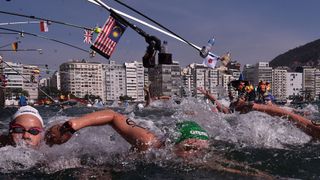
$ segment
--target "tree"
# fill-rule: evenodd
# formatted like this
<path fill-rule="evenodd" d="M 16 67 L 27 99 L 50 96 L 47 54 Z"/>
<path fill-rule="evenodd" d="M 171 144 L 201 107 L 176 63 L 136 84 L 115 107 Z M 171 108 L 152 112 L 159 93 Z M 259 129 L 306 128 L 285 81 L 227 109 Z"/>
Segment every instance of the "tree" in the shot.
<path fill-rule="evenodd" d="M 46 93 L 47 95 L 48 94 L 50 96 L 54 98 L 58 97 L 61 93 L 62 92 L 55 87 L 41 87 L 41 91 L 39 91 L 39 99 L 49 98 L 47 96 Z M 45 94 L 42 92 L 45 92 L 46 94 Z"/>
<path fill-rule="evenodd" d="M 100 96 L 98 96 L 90 94 L 91 95 L 86 94 L 84 97 L 84 99 L 89 100 L 92 102 L 96 101 L 94 100 L 97 99 L 101 99 Z"/>
<path fill-rule="evenodd" d="M 131 101 L 135 99 L 129 96 L 125 95 L 123 96 L 119 96 L 120 101 L 130 100 L 128 101 Z"/>
<path fill-rule="evenodd" d="M 29 92 L 26 90 L 22 90 L 21 94 L 27 97 L 29 97 Z"/>
<path fill-rule="evenodd" d="M 25 90 L 24 90 L 21 88 L 7 88 L 6 91 L 5 97 L 9 97 L 10 100 L 13 96 L 14 97 L 18 98 L 20 96 L 18 95 L 23 95 L 27 97 L 29 97 L 29 92 Z"/>

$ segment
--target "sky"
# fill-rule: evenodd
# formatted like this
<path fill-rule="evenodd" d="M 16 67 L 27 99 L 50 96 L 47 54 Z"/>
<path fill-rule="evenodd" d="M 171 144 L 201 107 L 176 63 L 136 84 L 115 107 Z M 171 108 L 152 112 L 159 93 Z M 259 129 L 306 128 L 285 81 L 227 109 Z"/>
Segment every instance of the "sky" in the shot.
<path fill-rule="evenodd" d="M 252 64 L 262 61 L 270 61 L 277 56 L 289 50 L 320 38 L 320 25 L 319 21 L 320 13 L 320 0 L 270 0 L 266 1 L 260 0 L 165 0 L 158 1 L 154 0 L 123 0 L 123 2 L 145 14 L 185 39 L 201 47 L 205 45 L 210 38 L 215 37 L 215 43 L 212 52 L 219 55 L 230 52 L 233 60 L 237 61 L 242 64 Z M 85 0 L 0 0 L 0 11 L 5 11 L 56 20 L 87 27 L 103 26 L 110 13 L 102 8 Z M 1 34 L 8 31 L 0 30 L 0 43 L 0 47 L 18 40 L 21 41 L 18 48 L 25 49 L 42 49 L 42 54 L 35 52 L 15 52 L 1 51 L 11 47 L 0 48 L 0 54 L 4 60 L 37 65 L 48 64 L 50 69 L 58 69 L 59 65 L 71 59 L 85 59 L 91 62 L 108 63 L 107 59 L 99 55 L 92 58 L 86 52 L 54 42 L 26 35 L 22 38 L 17 35 Z M 90 51 L 90 45 L 83 43 L 84 30 L 53 23 L 49 27 L 49 32 L 40 32 L 39 24 L 8 25 L 0 27 L 21 30 L 62 41 Z M 147 46 L 145 39 L 131 29 L 127 28 L 110 59 L 120 63 L 134 61 L 141 61 Z M 198 51 L 186 44 L 131 20 L 128 20 L 149 34 L 168 42 L 168 51 L 173 54 L 173 60 L 178 61 L 183 68 L 192 63 L 202 63 L 203 59 L 199 55 Z M 107 5 L 143 20 L 145 19 L 112 0 L 103 0 Z M 0 23 L 34 20 L 10 15 L 0 14 Z"/>

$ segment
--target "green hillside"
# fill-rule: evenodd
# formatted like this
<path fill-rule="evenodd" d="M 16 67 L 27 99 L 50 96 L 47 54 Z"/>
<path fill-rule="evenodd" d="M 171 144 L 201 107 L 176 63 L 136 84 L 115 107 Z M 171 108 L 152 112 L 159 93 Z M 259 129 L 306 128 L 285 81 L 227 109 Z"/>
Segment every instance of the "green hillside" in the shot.
<path fill-rule="evenodd" d="M 284 66 L 288 66 L 291 70 L 295 70 L 297 67 L 302 66 L 315 66 L 320 65 L 320 39 L 314 41 L 288 51 L 278 56 L 272 60 L 271 60 L 269 64 L 273 67 Z"/>

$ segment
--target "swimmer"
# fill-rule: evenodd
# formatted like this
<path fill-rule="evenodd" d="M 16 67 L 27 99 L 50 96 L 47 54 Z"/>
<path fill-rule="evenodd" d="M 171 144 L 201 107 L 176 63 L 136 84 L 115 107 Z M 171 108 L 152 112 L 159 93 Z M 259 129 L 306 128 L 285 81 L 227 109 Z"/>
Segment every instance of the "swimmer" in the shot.
<path fill-rule="evenodd" d="M 67 122 L 68 126 L 70 130 L 66 129 L 66 133 L 74 132 L 78 131 L 83 128 L 90 126 L 94 126 L 109 125 L 113 127 L 120 135 L 132 145 L 134 149 L 141 152 L 147 150 L 151 148 L 160 148 L 164 146 L 164 142 L 161 141 L 156 135 L 145 128 L 135 123 L 134 120 L 130 119 L 123 115 L 118 113 L 111 110 L 103 110 L 84 115 L 84 116 L 72 119 Z M 174 151 L 177 155 L 181 157 L 185 157 L 189 156 L 196 155 L 203 152 L 208 148 L 209 144 L 208 140 L 209 136 L 205 130 L 196 123 L 192 121 L 186 121 L 177 124 L 177 129 L 180 135 L 175 141 Z M 46 140 L 47 144 L 51 146 L 55 144 L 61 144 L 67 141 L 72 136 L 65 136 L 63 131 L 61 131 L 62 124 L 58 124 L 50 128 L 46 135 Z"/>
<path fill-rule="evenodd" d="M 160 140 L 156 135 L 147 129 L 139 125 L 133 120 L 123 115 L 108 109 L 87 114 L 81 117 L 77 117 L 69 120 L 63 123 L 54 125 L 45 132 L 44 129 L 44 123 L 38 111 L 34 108 L 30 106 L 22 106 L 12 117 L 12 121 L 10 122 L 9 135 L 0 135 L 0 146 L 5 146 L 7 145 L 16 146 L 20 144 L 25 144 L 29 147 L 36 149 L 39 147 L 41 141 L 45 141 L 46 144 L 50 146 L 62 144 L 71 139 L 74 133 L 86 127 L 109 125 L 117 131 L 126 141 L 132 145 L 132 149 L 140 152 L 148 150 L 152 148 L 161 148 L 165 146 L 165 143 Z M 173 141 L 174 143 L 173 151 L 177 156 L 187 160 L 194 157 L 202 157 L 209 151 L 209 136 L 205 129 L 204 129 L 194 121 L 184 121 L 176 124 L 176 131 L 178 135 Z M 237 173 L 246 175 L 261 176 L 259 173 L 255 174 L 245 173 L 231 168 L 223 167 L 221 170 L 233 173 Z"/>
<path fill-rule="evenodd" d="M 40 143 L 43 141 L 50 146 L 66 143 L 72 137 L 74 133 L 86 127 L 93 126 L 109 125 L 111 126 L 138 151 L 143 151 L 152 148 L 160 148 L 163 144 L 154 134 L 145 128 L 138 125 L 132 120 L 123 115 L 111 110 L 104 110 L 91 113 L 84 115 L 84 116 L 71 119 L 63 123 L 54 125 L 45 132 L 45 128 L 43 120 L 38 111 L 34 108 L 30 106 L 23 106 L 13 115 L 9 127 L 9 134 L 0 136 L 0 147 L 7 146 L 7 145 L 16 146 L 22 144 L 35 149 L 39 147 Z M 194 122 L 181 123 L 177 126 L 181 135 L 176 142 L 175 151 L 179 156 L 184 157 L 189 155 L 196 154 L 202 150 L 208 148 L 208 141 L 209 137 L 206 131 Z"/>
<path fill-rule="evenodd" d="M 258 111 L 266 113 L 272 116 L 286 117 L 289 120 L 293 122 L 296 126 L 315 139 L 320 139 L 320 125 L 319 125 L 313 121 L 293 112 L 287 110 L 280 107 L 276 105 L 261 104 L 255 103 L 247 103 L 244 99 L 240 98 L 235 104 L 234 106 L 236 111 L 237 111 L 241 113 L 247 113 L 251 111 Z M 210 100 L 218 102 L 216 98 L 211 94 L 204 90 L 200 89 L 198 89 L 198 90 L 206 95 Z M 230 111 L 220 111 L 226 113 L 231 113 L 232 111 L 228 110 Z M 227 107 L 222 107 L 225 108 Z"/>

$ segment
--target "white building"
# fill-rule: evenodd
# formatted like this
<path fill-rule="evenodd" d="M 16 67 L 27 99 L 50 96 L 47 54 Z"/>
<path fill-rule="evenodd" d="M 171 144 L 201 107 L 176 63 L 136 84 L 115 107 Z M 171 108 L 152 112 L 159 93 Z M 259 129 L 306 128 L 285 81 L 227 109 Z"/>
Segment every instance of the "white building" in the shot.
<path fill-rule="evenodd" d="M 60 73 L 61 72 L 57 71 L 55 72 L 54 72 L 50 79 L 50 87 L 53 87 L 57 89 L 57 90 L 61 90 L 61 82 Z"/>
<path fill-rule="evenodd" d="M 19 89 L 27 91 L 29 95 L 28 99 L 31 100 L 36 100 L 38 97 L 38 86 L 39 70 L 38 66 L 23 65 L 23 64 L 11 62 L 3 62 L 1 67 L 0 74 L 4 74 L 7 78 L 7 87 L 6 85 L 7 92 L 12 91 L 16 90 L 14 89 Z M 7 97 L 10 98 L 10 99 L 15 97 Z"/>
<path fill-rule="evenodd" d="M 221 92 L 217 90 L 218 83 L 219 85 L 218 78 L 218 71 L 219 70 L 210 68 L 202 64 L 198 64 L 194 63 L 187 66 L 187 67 L 182 70 L 182 83 L 185 89 L 193 95 L 194 95 L 202 97 L 204 95 L 195 89 L 198 88 L 202 88 L 207 90 L 212 94 L 216 96 L 218 96 L 219 92 Z"/>
<path fill-rule="evenodd" d="M 277 68 L 273 70 L 272 79 L 272 85 L 271 83 L 272 92 L 273 96 L 277 99 L 281 100 L 285 100 L 287 96 L 287 70 L 285 69 Z"/>
<path fill-rule="evenodd" d="M 87 62 L 84 60 L 80 61 L 72 60 L 74 61 L 67 62 L 60 65 L 61 81 L 62 82 L 61 87 L 62 92 L 69 92 L 80 98 L 84 98 L 86 94 L 87 95 L 91 95 L 98 96 L 104 101 L 106 100 L 105 81 L 104 73 L 102 67 L 102 63 Z"/>
<path fill-rule="evenodd" d="M 243 73 L 245 80 L 249 81 L 252 85 L 257 86 L 260 81 L 266 81 L 272 84 L 272 67 L 269 67 L 269 63 L 267 62 L 258 62 L 253 66 L 248 64 L 244 66 Z"/>
<path fill-rule="evenodd" d="M 145 84 L 144 75 L 144 68 L 142 62 L 139 62 L 135 61 L 131 63 L 125 63 L 126 81 L 126 95 L 133 98 L 136 101 L 144 101 L 144 82 Z"/>
<path fill-rule="evenodd" d="M 122 96 L 126 95 L 126 79 L 125 66 L 122 64 L 116 64 L 115 61 L 109 61 L 109 63 L 107 64 L 103 64 L 103 70 L 105 74 L 105 82 L 106 96 L 106 100 L 112 100 L 110 101 L 119 100 L 120 96 Z"/>
<path fill-rule="evenodd" d="M 23 68 L 23 84 L 22 89 L 28 91 L 29 95 L 29 100 L 37 100 L 38 98 L 39 77 L 39 75 L 40 71 L 38 67 L 39 66 L 28 65 L 24 65 Z"/>
<path fill-rule="evenodd" d="M 316 69 L 315 72 L 315 81 L 314 85 L 315 85 L 314 89 L 315 93 L 313 94 L 315 94 L 315 98 L 319 100 L 320 98 L 320 70 L 318 69 Z"/>
<path fill-rule="evenodd" d="M 302 83 L 302 87 L 304 95 L 308 100 L 313 100 L 315 97 L 315 74 L 316 68 L 310 67 L 303 67 Z"/>
<path fill-rule="evenodd" d="M 182 69 L 181 73 L 182 83 L 182 95 L 185 96 L 189 96 L 192 92 L 194 88 L 193 83 L 194 85 L 194 76 L 193 78 L 191 70 L 190 65 L 188 66 L 187 67 Z"/>
<path fill-rule="evenodd" d="M 290 96 L 294 96 L 301 95 L 302 87 L 302 73 L 294 72 L 287 72 L 286 75 L 286 97 L 289 98 Z"/>
<path fill-rule="evenodd" d="M 39 81 L 39 86 L 42 87 L 49 87 L 50 79 L 49 77 L 45 78 L 41 78 Z"/>
<path fill-rule="evenodd" d="M 6 75 L 7 79 L 7 84 L 6 88 L 23 88 L 23 82 L 24 80 L 22 75 L 23 73 L 23 65 L 19 63 L 7 62 L 3 63 L 1 64 L 3 64 L 2 71 L 3 74 Z M 29 77 L 25 77 L 26 79 L 30 79 L 30 75 Z"/>

